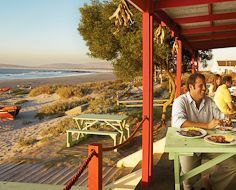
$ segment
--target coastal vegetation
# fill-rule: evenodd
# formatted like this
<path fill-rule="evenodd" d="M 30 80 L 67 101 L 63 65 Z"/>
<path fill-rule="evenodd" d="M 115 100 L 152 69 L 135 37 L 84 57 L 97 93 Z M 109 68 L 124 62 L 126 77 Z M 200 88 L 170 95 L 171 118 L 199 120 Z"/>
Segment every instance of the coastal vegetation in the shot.
<path fill-rule="evenodd" d="M 57 122 L 52 126 L 49 128 L 42 130 L 43 131 L 39 134 L 44 138 L 47 138 L 59 136 L 59 135 L 64 134 L 67 132 L 65 131 L 72 128 L 76 128 L 77 126 L 75 122 L 72 118 L 66 118 L 62 120 L 58 122 Z"/>
<path fill-rule="evenodd" d="M 118 78 L 130 81 L 136 77 L 136 76 L 142 76 L 142 17 L 141 12 L 131 6 L 128 8 L 132 13 L 132 22 L 122 27 L 119 26 L 118 32 L 116 33 L 118 25 L 114 24 L 113 20 L 109 20 L 110 16 L 116 11 L 120 1 L 115 0 L 111 1 L 95 1 L 91 0 L 91 4 L 86 4 L 80 8 L 81 18 L 78 29 L 84 40 L 85 40 L 89 50 L 88 54 L 93 57 L 109 61 L 113 64 L 114 70 Z M 173 47 L 176 47 L 176 38 L 171 36 L 171 33 L 167 27 L 161 27 L 161 30 L 164 35 L 164 38 L 160 40 L 160 36 L 163 37 L 158 32 L 153 33 L 156 34 L 155 39 L 153 57 L 153 61 L 158 70 L 170 70 L 175 72 L 176 68 L 176 51 L 173 51 Z M 192 67 L 190 68 L 192 56 L 183 46 L 183 73 Z M 194 54 L 196 59 L 198 55 L 202 63 L 206 66 L 206 61 L 211 59 L 212 55 L 211 51 L 198 51 L 198 54 Z M 154 23 L 154 30 L 158 31 L 161 25 Z"/>
<path fill-rule="evenodd" d="M 83 98 L 85 99 L 78 100 L 74 100 L 60 101 L 54 102 L 54 103 L 43 106 L 39 109 L 36 115 L 37 118 L 41 119 L 45 117 L 46 116 L 54 116 L 52 115 L 60 116 L 64 115 L 66 111 L 71 109 L 75 107 L 83 104 L 88 103 L 89 98 Z"/>
<path fill-rule="evenodd" d="M 33 97 L 43 94 L 47 94 L 49 95 L 55 93 L 56 89 L 57 91 L 58 86 L 54 85 L 42 85 L 44 86 L 39 86 L 33 89 L 29 92 L 29 96 L 32 97 Z"/>

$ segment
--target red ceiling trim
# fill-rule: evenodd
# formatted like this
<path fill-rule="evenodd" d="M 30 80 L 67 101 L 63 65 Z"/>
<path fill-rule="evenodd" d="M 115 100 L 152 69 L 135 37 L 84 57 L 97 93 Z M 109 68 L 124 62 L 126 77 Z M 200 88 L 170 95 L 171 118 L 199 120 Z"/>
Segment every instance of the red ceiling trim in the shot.
<path fill-rule="evenodd" d="M 215 40 L 206 41 L 196 42 L 192 42 L 191 44 L 195 47 L 209 46 L 212 45 L 212 46 L 217 45 L 222 45 L 220 44 L 225 45 L 232 43 L 236 43 L 236 38 L 231 38 L 233 39 L 229 39 L 226 41 L 225 39 Z"/>
<path fill-rule="evenodd" d="M 233 13 L 226 13 L 218 14 L 206 15 L 200 16 L 188 17 L 178 18 L 174 19 L 175 22 L 179 24 L 183 24 L 199 22 L 212 21 L 217 20 L 221 20 L 236 19 L 236 12 L 231 12 Z"/>
<path fill-rule="evenodd" d="M 171 8 L 187 6 L 191 6 L 204 4 L 208 4 L 221 2 L 225 2 L 236 1 L 234 0 L 158 0 L 155 7 L 155 10 L 162 8 Z"/>
<path fill-rule="evenodd" d="M 128 2 L 140 11 L 143 12 L 146 10 L 145 5 L 143 0 L 127 0 Z"/>
<path fill-rule="evenodd" d="M 175 36 L 179 38 L 182 42 L 185 48 L 189 50 L 192 54 L 194 51 L 193 49 L 187 40 L 181 35 L 181 31 L 179 27 L 165 12 L 161 10 L 159 10 L 154 13 L 154 17 L 158 20 L 159 20 L 163 21 L 170 30 L 174 32 Z"/>
<path fill-rule="evenodd" d="M 221 25 L 219 26 L 204 27 L 196 28 L 186 29 L 182 30 L 182 34 L 186 35 L 191 34 L 201 33 L 212 32 L 224 31 L 225 30 L 227 31 L 236 30 L 236 25 Z"/>
<path fill-rule="evenodd" d="M 223 39 L 232 38 L 236 38 L 236 31 L 232 31 L 234 32 L 226 33 L 218 33 L 207 35 L 194 36 L 190 36 L 186 39 L 188 39 L 188 41 L 192 42 L 190 41 L 203 40 L 208 40 L 220 38 Z"/>
<path fill-rule="evenodd" d="M 230 42 L 232 43 L 222 44 L 212 44 L 199 46 L 195 46 L 196 49 L 201 50 L 205 50 L 212 49 L 221 48 L 236 47 L 236 42 Z"/>

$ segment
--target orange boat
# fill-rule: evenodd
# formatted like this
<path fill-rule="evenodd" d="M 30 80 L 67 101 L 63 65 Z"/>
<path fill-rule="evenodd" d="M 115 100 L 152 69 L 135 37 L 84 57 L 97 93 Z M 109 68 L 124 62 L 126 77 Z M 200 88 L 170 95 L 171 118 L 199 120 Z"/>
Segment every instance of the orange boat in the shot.
<path fill-rule="evenodd" d="M 0 106 L 0 117 L 1 119 L 5 119 L 14 120 L 15 117 L 19 112 L 21 108 L 21 106 L 17 106 L 13 105 L 15 106 Z"/>
<path fill-rule="evenodd" d="M 0 88 L 0 93 L 6 92 L 10 90 L 12 88 L 5 87 L 7 88 Z"/>

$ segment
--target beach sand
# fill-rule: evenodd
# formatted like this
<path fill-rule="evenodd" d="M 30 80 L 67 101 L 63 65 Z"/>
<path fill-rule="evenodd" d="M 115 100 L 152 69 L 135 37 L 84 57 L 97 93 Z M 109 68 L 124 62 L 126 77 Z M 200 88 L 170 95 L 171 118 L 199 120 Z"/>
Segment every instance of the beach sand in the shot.
<path fill-rule="evenodd" d="M 17 85 L 29 85 L 29 84 L 33 87 L 46 84 L 60 84 L 73 85 L 81 83 L 90 82 L 103 81 L 108 80 L 112 80 L 116 79 L 116 78 L 113 72 L 100 72 L 92 74 L 78 76 L 60 77 L 51 78 L 31 79 L 24 79 L 8 80 L 0 81 L 0 88 L 7 87 L 15 88 Z"/>
<path fill-rule="evenodd" d="M 41 121 L 35 118 L 38 109 L 44 105 L 52 103 L 58 99 L 57 94 L 49 95 L 43 94 L 39 96 L 35 97 L 13 97 L 9 94 L 5 93 L 0 96 L 0 103 L 7 104 L 11 105 L 23 99 L 29 101 L 23 104 L 22 108 L 19 113 L 15 120 L 11 121 L 6 120 L 0 120 L 0 163 L 5 160 L 9 158 L 15 156 L 16 152 L 20 152 L 28 150 L 32 148 L 32 147 L 25 148 L 25 150 L 20 149 L 16 146 L 19 141 L 21 137 L 28 138 L 38 138 L 40 131 L 51 126 L 55 123 L 63 119 L 68 116 L 52 119 L 48 119 Z M 33 87 L 46 84 L 66 84 L 75 85 L 80 83 L 93 82 L 112 80 L 116 79 L 115 75 L 111 72 L 103 72 L 93 74 L 80 76 L 66 77 L 49 78 L 39 79 L 31 79 L 27 80 L 25 79 L 0 81 L 0 87 L 17 87 L 17 85 L 26 85 L 31 84 L 32 88 Z"/>

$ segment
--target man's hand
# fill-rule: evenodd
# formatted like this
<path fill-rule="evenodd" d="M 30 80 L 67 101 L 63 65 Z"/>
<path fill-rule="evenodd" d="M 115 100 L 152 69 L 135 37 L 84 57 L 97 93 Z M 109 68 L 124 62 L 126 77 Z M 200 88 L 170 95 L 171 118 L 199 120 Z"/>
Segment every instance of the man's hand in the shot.
<path fill-rule="evenodd" d="M 214 119 L 210 121 L 207 126 L 207 129 L 212 129 L 216 127 L 217 125 L 221 125 L 222 123 L 222 121 L 220 120 Z"/>

